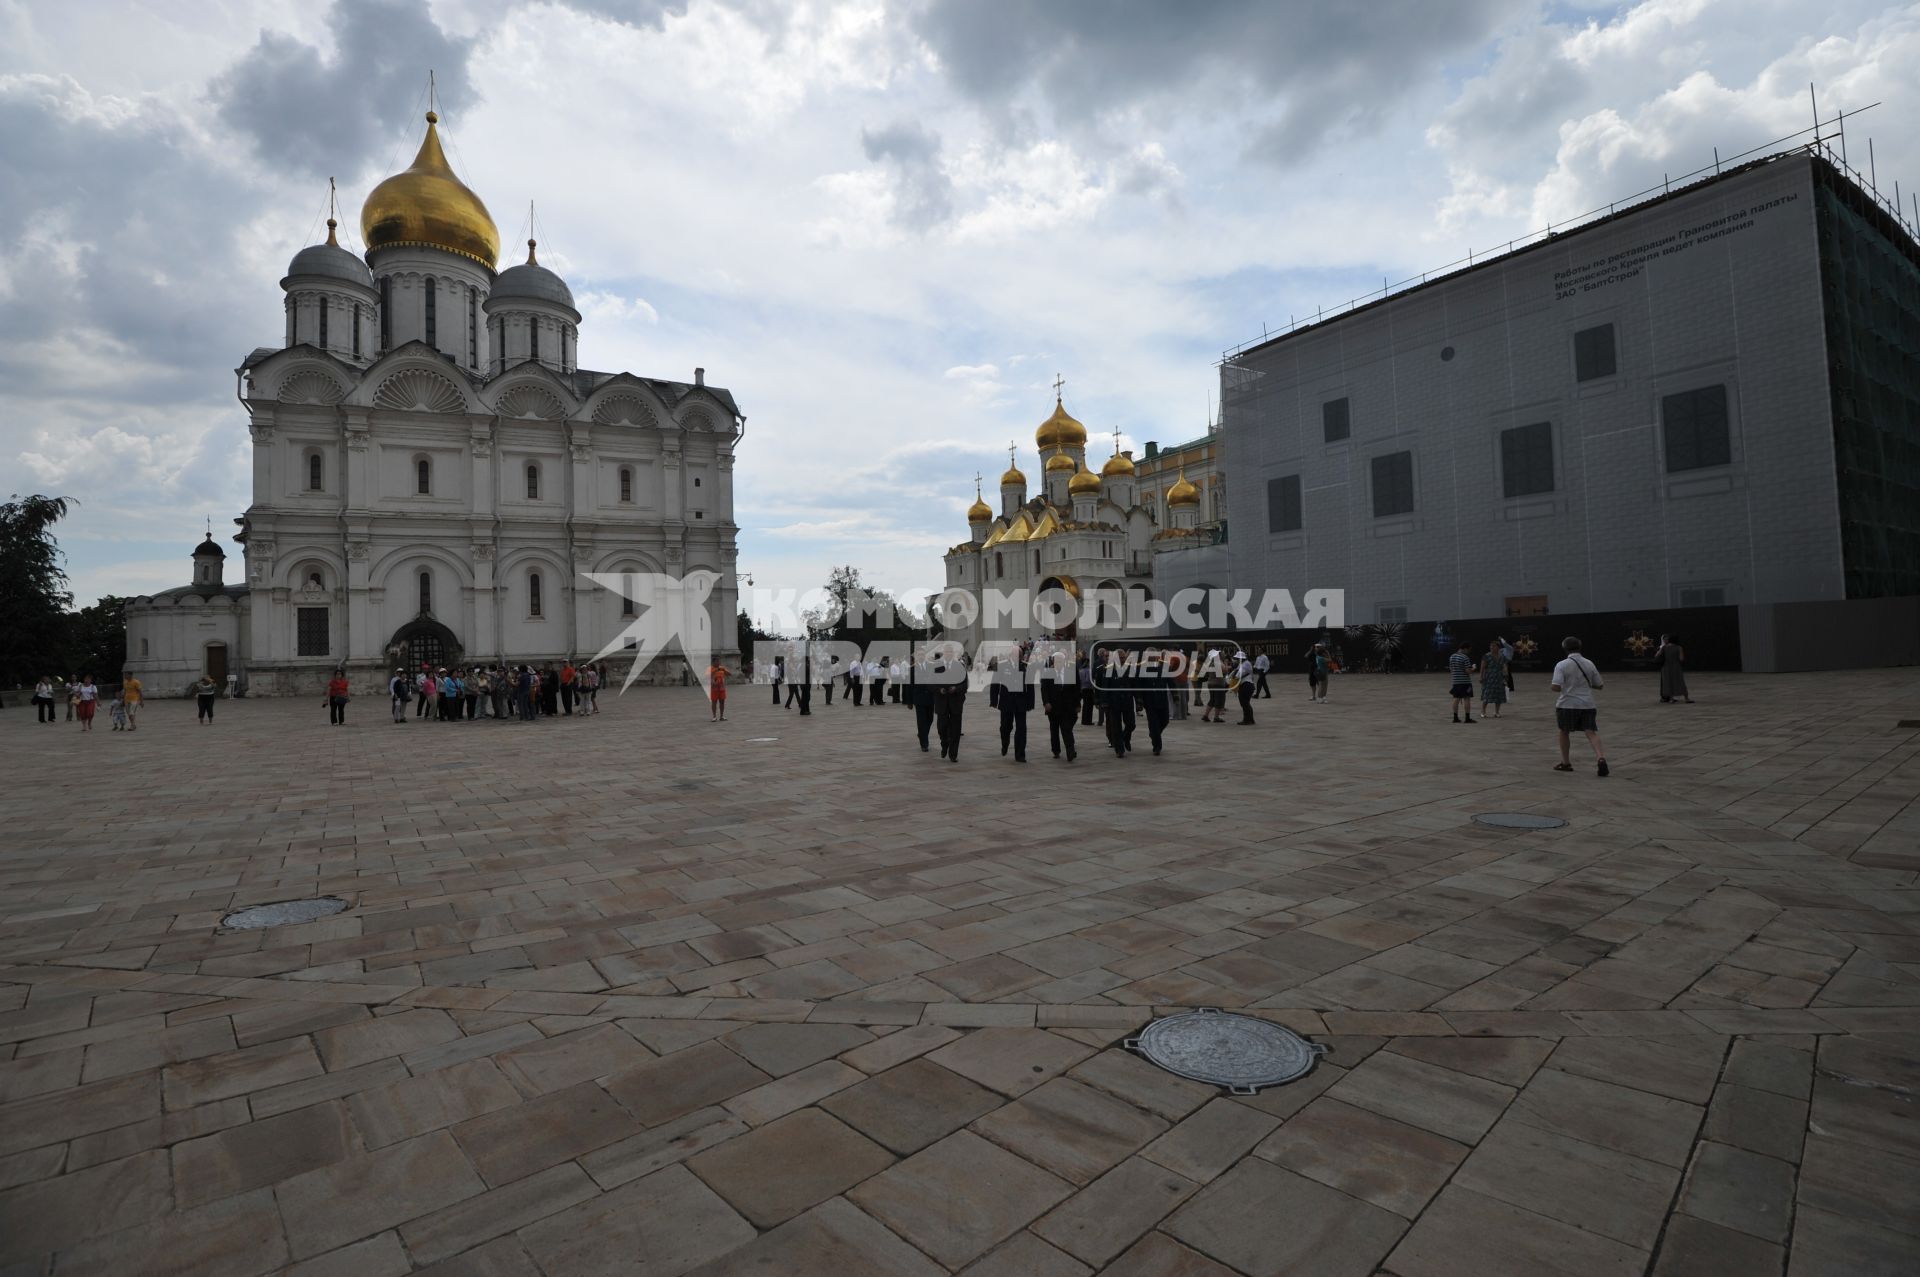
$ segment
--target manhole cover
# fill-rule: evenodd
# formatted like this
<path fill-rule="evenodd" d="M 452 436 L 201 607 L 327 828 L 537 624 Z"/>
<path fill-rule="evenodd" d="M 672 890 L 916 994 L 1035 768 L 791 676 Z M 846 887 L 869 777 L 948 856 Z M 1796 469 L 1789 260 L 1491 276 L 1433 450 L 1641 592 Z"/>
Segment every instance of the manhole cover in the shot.
<path fill-rule="evenodd" d="M 1136 1037 L 1126 1039 L 1124 1045 L 1166 1070 L 1183 1077 L 1228 1088 L 1233 1094 L 1252 1094 L 1263 1088 L 1288 1082 L 1306 1074 L 1328 1047 L 1310 1042 L 1283 1026 L 1259 1018 L 1223 1012 L 1216 1008 L 1205 1008 L 1154 1020 Z"/>
<path fill-rule="evenodd" d="M 1498 828 L 1536 830 L 1559 828 L 1567 825 L 1569 821 L 1558 817 L 1528 813 L 1494 812 L 1473 815 L 1472 819 L 1475 823 Z"/>
<path fill-rule="evenodd" d="M 230 913 L 223 920 L 223 926 L 229 929 L 257 929 L 309 922 L 345 911 L 349 907 L 346 901 L 335 896 L 256 905 Z"/>
<path fill-rule="evenodd" d="M 761 737 L 757 738 L 747 738 L 745 743 L 770 743 L 778 740 L 778 737 Z"/>

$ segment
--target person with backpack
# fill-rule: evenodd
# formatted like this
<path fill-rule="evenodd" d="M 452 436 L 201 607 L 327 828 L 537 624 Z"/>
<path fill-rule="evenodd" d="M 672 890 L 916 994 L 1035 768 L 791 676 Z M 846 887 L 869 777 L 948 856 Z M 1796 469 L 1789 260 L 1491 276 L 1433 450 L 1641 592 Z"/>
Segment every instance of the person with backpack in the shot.
<path fill-rule="evenodd" d="M 1570 759 L 1570 736 L 1575 731 L 1583 732 L 1595 755 L 1598 777 L 1609 776 L 1609 768 L 1597 728 L 1597 707 L 1593 693 L 1605 685 L 1592 661 L 1580 655 L 1581 639 L 1569 636 L 1563 641 L 1564 659 L 1556 665 L 1552 677 L 1552 689 L 1557 693 L 1556 714 L 1561 762 L 1554 769 L 1558 771 L 1573 771 Z"/>

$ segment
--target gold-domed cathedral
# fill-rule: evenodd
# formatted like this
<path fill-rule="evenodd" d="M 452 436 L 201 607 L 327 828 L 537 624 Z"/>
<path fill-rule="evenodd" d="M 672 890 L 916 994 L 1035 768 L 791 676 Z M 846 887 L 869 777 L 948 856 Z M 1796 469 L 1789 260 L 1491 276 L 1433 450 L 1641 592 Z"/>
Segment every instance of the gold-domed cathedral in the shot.
<path fill-rule="evenodd" d="M 1073 624 L 1047 629 L 1028 612 L 1005 618 L 984 606 L 974 624 L 951 634 L 967 644 L 1032 637 L 1093 637 L 1112 634 L 1164 585 L 1166 553 L 1213 546 L 1214 534 L 1198 526 L 1200 493 L 1185 477 L 1165 492 L 1164 510 L 1157 509 L 1154 494 L 1142 492 L 1132 453 L 1115 448 L 1095 469 L 1087 455 L 1088 429 L 1067 411 L 1057 389 L 1055 409 L 1035 430 L 1041 486 L 1031 493 L 1014 447 L 999 486 L 1000 506 L 996 513 L 979 491 L 967 514 L 970 536 L 945 554 L 947 588 L 964 590 L 979 600 L 985 591 L 1027 591 L 1030 599 L 1056 588 L 1078 602 Z"/>
<path fill-rule="evenodd" d="M 361 253 L 343 246 L 338 218 L 328 217 L 326 241 L 299 249 L 281 282 L 286 318 L 281 343 L 254 349 L 236 371 L 253 447 L 252 503 L 236 521 L 245 579 L 227 583 L 224 552 L 210 539 L 193 552 L 193 583 L 134 600 L 128 607 L 129 662 L 153 694 L 182 692 L 205 672 L 257 694 L 315 694 L 342 667 L 360 691 L 384 687 L 394 668 L 585 660 L 615 641 L 646 605 L 595 585 L 586 574 L 644 574 L 717 581 L 705 603 L 718 660 L 735 661 L 736 552 L 731 469 L 745 419 L 731 395 L 691 368 L 691 381 L 591 370 L 580 365 L 580 314 L 566 280 L 539 259 L 531 237 L 523 261 L 502 267 L 500 234 L 486 205 L 448 163 L 437 113 L 431 110 L 413 163 L 372 186 L 360 212 Z M 669 649 L 639 679 L 680 683 L 686 654 Z"/>

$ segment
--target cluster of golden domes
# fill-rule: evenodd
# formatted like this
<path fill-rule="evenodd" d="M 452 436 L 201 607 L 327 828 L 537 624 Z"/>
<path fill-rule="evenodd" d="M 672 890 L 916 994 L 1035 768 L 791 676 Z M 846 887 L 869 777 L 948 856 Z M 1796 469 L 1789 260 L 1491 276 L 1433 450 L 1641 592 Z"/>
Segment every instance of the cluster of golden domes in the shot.
<path fill-rule="evenodd" d="M 472 259 L 491 269 L 498 265 L 499 233 L 481 198 L 456 177 L 444 154 L 437 132 L 438 114 L 428 111 L 426 134 L 411 167 L 380 182 L 367 197 L 362 212 L 362 236 L 368 252 L 383 247 L 418 246 L 437 248 Z"/>

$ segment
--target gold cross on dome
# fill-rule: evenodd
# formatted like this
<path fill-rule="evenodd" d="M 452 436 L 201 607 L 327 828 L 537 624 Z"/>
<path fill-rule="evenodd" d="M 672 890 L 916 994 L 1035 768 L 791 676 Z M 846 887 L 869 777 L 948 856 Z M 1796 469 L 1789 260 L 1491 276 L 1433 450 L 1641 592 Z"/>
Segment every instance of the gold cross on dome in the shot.
<path fill-rule="evenodd" d="M 1064 381 L 1064 377 L 1057 373 L 1054 385 L 1057 401 L 1061 398 Z"/>
<path fill-rule="evenodd" d="M 1017 444 L 1010 440 L 1009 447 L 1009 469 L 1016 468 L 1016 463 L 1015 459 L 1017 448 Z"/>
<path fill-rule="evenodd" d="M 979 499 L 982 489 L 983 477 L 981 473 L 977 471 L 975 476 L 976 486 L 976 498 Z"/>

